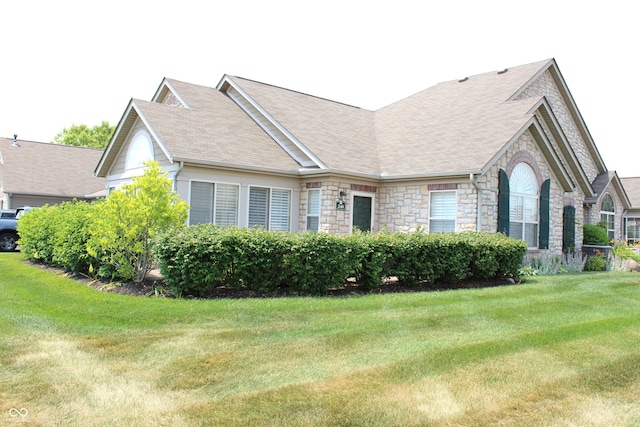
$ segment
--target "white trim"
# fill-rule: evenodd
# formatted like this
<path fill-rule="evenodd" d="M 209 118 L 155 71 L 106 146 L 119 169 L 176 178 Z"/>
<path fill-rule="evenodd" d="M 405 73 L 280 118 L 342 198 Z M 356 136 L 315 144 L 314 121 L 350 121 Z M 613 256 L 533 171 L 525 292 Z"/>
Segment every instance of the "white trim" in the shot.
<path fill-rule="evenodd" d="M 458 193 L 457 189 L 449 189 L 447 190 L 430 190 L 429 193 L 428 218 L 427 224 L 429 229 L 428 232 L 432 234 L 431 225 L 431 220 L 449 220 L 452 218 L 436 217 L 432 217 L 432 195 L 435 193 L 453 193 L 455 198 L 455 210 L 453 218 L 454 224 L 453 230 L 450 232 L 457 232 L 458 204 Z"/>
<path fill-rule="evenodd" d="M 217 204 L 217 185 L 229 185 L 238 187 L 238 196 L 236 202 L 236 226 L 239 226 L 240 222 L 240 202 L 242 189 L 242 185 L 236 182 L 231 182 L 217 181 L 202 179 L 188 179 L 188 203 L 191 207 L 192 188 L 192 183 L 195 182 L 212 184 L 214 185 L 213 194 L 212 218 L 211 223 L 215 225 L 215 216 Z M 191 219 L 191 208 L 190 207 L 187 220 L 187 224 L 191 225 L 190 221 Z"/>
<path fill-rule="evenodd" d="M 304 231 L 311 231 L 320 232 L 321 228 L 322 206 L 322 192 L 321 188 L 308 188 L 306 196 L 306 208 L 304 213 L 305 217 L 305 224 Z M 310 206 L 309 199 L 310 199 L 309 194 L 312 191 L 318 191 L 318 215 L 313 214 L 309 214 L 309 204 Z M 309 216 L 318 218 L 318 230 L 310 230 L 309 227 L 308 220 Z"/>
<path fill-rule="evenodd" d="M 267 133 L 272 138 L 293 158 L 297 161 L 304 167 L 310 167 L 314 166 L 324 170 L 328 167 L 304 145 L 252 98 L 235 82 L 226 74 L 218 85 L 218 90 L 222 91 L 225 84 L 227 84 L 234 89 L 264 117 L 268 121 L 277 129 L 295 146 L 306 155 L 309 160 L 299 159 L 298 156 L 294 156 L 284 143 L 265 128 L 259 119 L 255 117 L 249 112 L 232 96 L 226 91 L 227 95 Z"/>
<path fill-rule="evenodd" d="M 255 184 L 251 184 L 247 186 L 247 197 L 246 210 L 246 223 L 249 228 L 249 214 L 251 195 L 251 188 L 261 188 L 269 190 L 268 198 L 269 206 L 268 205 L 267 229 L 271 231 L 271 212 L 272 202 L 271 204 L 273 190 L 280 190 L 289 192 L 288 222 L 288 231 L 292 231 L 292 214 L 293 206 L 292 208 L 293 198 L 293 188 L 271 186 Z"/>

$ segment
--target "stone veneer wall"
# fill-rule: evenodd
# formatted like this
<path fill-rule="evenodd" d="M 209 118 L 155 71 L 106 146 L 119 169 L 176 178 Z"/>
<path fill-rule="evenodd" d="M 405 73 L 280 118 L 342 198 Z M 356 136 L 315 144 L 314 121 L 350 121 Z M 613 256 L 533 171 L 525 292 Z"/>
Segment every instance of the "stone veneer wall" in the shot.
<path fill-rule="evenodd" d="M 379 186 L 362 185 L 338 180 L 305 182 L 301 183 L 300 208 L 300 230 L 306 230 L 307 189 L 317 188 L 321 189 L 320 231 L 335 234 L 349 234 L 351 227 L 351 195 L 353 191 L 375 194 L 373 232 L 383 229 L 392 232 L 414 232 L 417 228 L 429 231 L 429 192 L 437 190 L 455 190 L 457 194 L 456 232 L 477 230 L 477 189 L 470 179 L 446 183 L 410 182 L 394 184 L 386 183 Z M 534 167 L 537 171 L 540 186 L 544 180 L 551 177 L 550 206 L 550 245 L 549 252 L 558 254 L 562 251 L 564 206 L 571 205 L 576 208 L 576 218 L 583 218 L 583 195 L 577 190 L 566 194 L 560 186 L 531 134 L 527 131 L 514 142 L 490 169 L 486 174 L 473 176 L 477 184 L 482 190 L 481 223 L 480 231 L 496 233 L 497 223 L 498 178 L 500 169 L 510 170 L 517 162 L 527 159 L 535 163 Z M 345 192 L 347 205 L 345 210 L 337 210 L 335 204 L 341 190 Z M 576 225 L 576 248 L 582 243 L 582 227 L 579 221 Z"/>
<path fill-rule="evenodd" d="M 585 210 L 584 219 L 586 223 L 593 224 L 597 224 L 600 222 L 601 208 L 601 204 L 604 196 L 607 192 L 611 195 L 614 202 L 615 216 L 615 240 L 624 240 L 623 221 L 623 214 L 624 208 L 614 188 L 610 183 L 602 194 L 599 195 L 597 204 L 595 204 L 589 209 Z"/>
<path fill-rule="evenodd" d="M 378 187 L 365 184 L 355 184 L 351 182 L 336 180 L 329 180 L 327 181 L 318 181 L 304 182 L 301 184 L 300 205 L 300 230 L 306 230 L 307 194 L 308 189 L 321 189 L 320 214 L 319 231 L 331 234 L 349 234 L 351 231 L 351 196 L 354 191 L 361 195 L 371 195 L 374 199 L 372 232 L 380 231 L 380 226 L 377 215 L 376 207 L 378 203 L 377 198 Z M 336 202 L 340 197 L 340 190 L 346 194 L 343 198 L 346 203 L 346 208 L 343 210 L 336 209 Z"/>
<path fill-rule="evenodd" d="M 565 205 L 573 205 L 576 209 L 576 218 L 581 218 L 583 206 L 581 194 L 577 191 L 569 193 L 565 193 L 559 184 L 538 148 L 531 133 L 527 131 L 507 150 L 486 175 L 486 181 L 483 186 L 484 192 L 483 208 L 487 207 L 491 211 L 486 220 L 483 214 L 483 230 L 495 232 L 497 225 L 497 215 L 498 177 L 500 169 L 508 170 L 520 159 L 529 158 L 534 160 L 540 173 L 538 185 L 541 186 L 544 180 L 551 178 L 550 201 L 550 231 L 549 240 L 550 244 L 548 252 L 558 254 L 562 251 L 563 231 L 563 217 Z M 582 243 L 582 225 L 576 224 L 576 247 Z"/>

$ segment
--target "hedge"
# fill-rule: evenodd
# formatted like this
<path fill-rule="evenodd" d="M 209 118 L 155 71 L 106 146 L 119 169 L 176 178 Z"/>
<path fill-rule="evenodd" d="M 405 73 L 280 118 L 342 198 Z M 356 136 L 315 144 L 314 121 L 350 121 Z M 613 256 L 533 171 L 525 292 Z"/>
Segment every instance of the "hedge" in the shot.
<path fill-rule="evenodd" d="M 393 277 L 408 285 L 436 284 L 440 283 L 455 284 L 467 279 L 485 280 L 510 276 L 516 278 L 527 248 L 525 243 L 499 234 L 471 232 L 457 234 L 393 233 L 359 233 L 349 236 L 335 236 L 322 233 L 299 233 L 269 232 L 262 229 L 221 228 L 208 224 L 187 227 L 164 233 L 155 242 L 156 257 L 166 283 L 179 295 L 204 296 L 210 287 L 221 286 L 267 292 L 282 288 L 294 293 L 316 295 L 324 293 L 331 288 L 343 285 L 350 276 L 365 289 L 372 289 L 382 284 L 384 278 Z"/>

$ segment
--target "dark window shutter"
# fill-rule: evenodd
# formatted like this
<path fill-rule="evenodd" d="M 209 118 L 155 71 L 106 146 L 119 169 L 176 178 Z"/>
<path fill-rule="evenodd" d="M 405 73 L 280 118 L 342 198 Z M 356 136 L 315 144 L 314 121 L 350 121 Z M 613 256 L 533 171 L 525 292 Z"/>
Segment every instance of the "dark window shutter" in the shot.
<path fill-rule="evenodd" d="M 539 249 L 548 249 L 549 247 L 550 212 L 550 179 L 547 179 L 543 184 L 541 188 L 540 201 L 540 222 Z"/>
<path fill-rule="evenodd" d="M 575 251 L 575 206 L 565 206 L 563 214 L 563 252 L 567 253 Z"/>
<path fill-rule="evenodd" d="M 510 196 L 509 179 L 506 172 L 502 169 L 499 170 L 499 182 L 498 205 L 498 219 L 497 232 L 501 232 L 509 236 L 509 215 L 510 211 L 509 200 Z"/>

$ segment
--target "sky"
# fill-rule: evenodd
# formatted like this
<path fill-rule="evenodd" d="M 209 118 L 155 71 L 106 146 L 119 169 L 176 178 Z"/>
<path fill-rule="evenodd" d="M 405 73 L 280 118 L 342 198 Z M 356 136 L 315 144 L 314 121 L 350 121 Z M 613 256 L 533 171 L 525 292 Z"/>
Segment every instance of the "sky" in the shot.
<path fill-rule="evenodd" d="M 640 117 L 640 28 L 631 0 L 585 1 L 565 0 L 510 1 L 483 0 L 305 1 L 109 0 L 79 1 L 63 0 L 0 1 L 2 36 L 0 43 L 0 136 L 48 143 L 67 126 L 85 124 L 91 127 L 106 121 L 117 124 L 131 98 L 150 100 L 164 77 L 215 87 L 225 73 L 243 77 L 372 110 L 377 109 L 438 83 L 551 58 L 555 58 L 570 91 L 608 169 L 617 171 L 620 177 L 640 176 L 640 141 L 635 124 Z"/>

